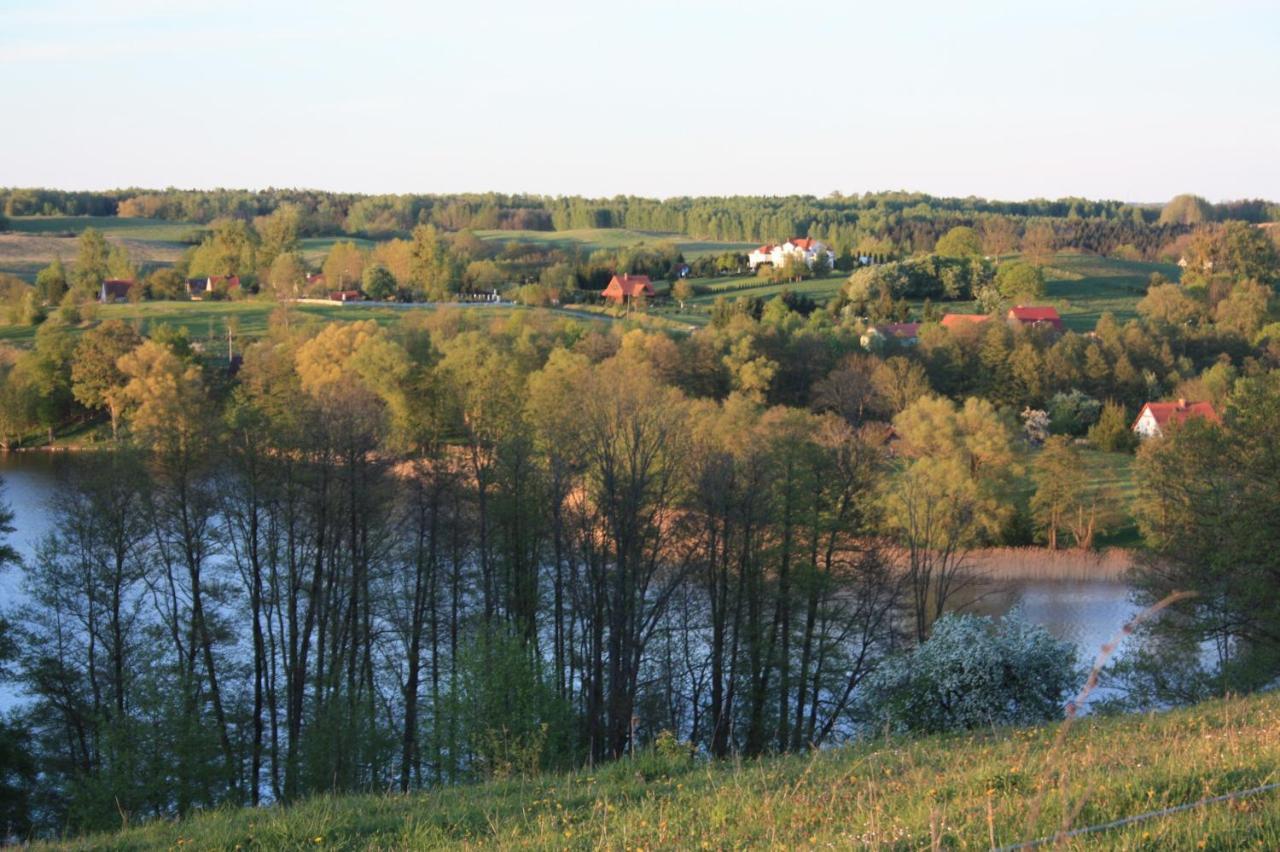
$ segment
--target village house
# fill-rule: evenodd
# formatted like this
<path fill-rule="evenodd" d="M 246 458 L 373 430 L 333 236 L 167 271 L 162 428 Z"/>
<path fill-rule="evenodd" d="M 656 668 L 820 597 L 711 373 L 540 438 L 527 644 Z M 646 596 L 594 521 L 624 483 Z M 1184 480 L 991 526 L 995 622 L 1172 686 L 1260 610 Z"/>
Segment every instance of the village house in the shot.
<path fill-rule="evenodd" d="M 216 291 L 221 286 L 225 286 L 227 292 L 238 289 L 240 285 L 240 280 L 238 276 L 229 276 L 217 275 L 205 277 L 187 278 L 186 285 L 189 298 L 194 301 L 200 301 Z"/>
<path fill-rule="evenodd" d="M 347 290 L 334 291 L 329 294 L 329 299 L 332 301 L 345 303 L 359 301 L 362 299 L 362 293 L 358 290 L 351 289 Z"/>
<path fill-rule="evenodd" d="M 1040 328 L 1052 328 L 1059 332 L 1064 330 L 1063 322 L 1057 310 L 1053 307 L 1023 306 L 1019 305 L 1009 309 L 1006 319 L 1011 323 L 1019 323 L 1025 326 Z"/>
<path fill-rule="evenodd" d="M 1200 417 L 1214 423 L 1221 423 L 1221 419 L 1210 402 L 1190 402 L 1181 398 L 1174 402 L 1148 402 L 1144 404 L 1132 426 L 1132 431 L 1142 439 L 1162 437 L 1169 424 L 1185 422 L 1189 418 Z"/>
<path fill-rule="evenodd" d="M 779 269 L 790 259 L 797 263 L 802 262 L 811 268 L 816 262 L 821 261 L 831 268 L 834 264 L 835 254 L 819 241 L 807 238 L 794 238 L 780 245 L 766 245 L 758 247 L 748 254 L 749 267 L 754 271 L 761 265 L 767 263 Z"/>
<path fill-rule="evenodd" d="M 615 274 L 602 293 L 603 298 L 618 304 L 631 301 L 638 295 L 645 297 L 651 297 L 655 294 L 650 279 L 647 275 Z"/>
<path fill-rule="evenodd" d="M 900 343 L 911 345 L 918 342 L 918 333 L 921 323 L 907 322 L 905 323 L 889 323 L 872 326 L 860 336 L 860 342 L 863 348 L 869 349 L 874 348 L 888 340 L 894 340 Z"/>
<path fill-rule="evenodd" d="M 100 288 L 99 301 L 103 303 L 122 302 L 128 300 L 129 294 L 135 283 L 132 279 L 105 279 Z"/>

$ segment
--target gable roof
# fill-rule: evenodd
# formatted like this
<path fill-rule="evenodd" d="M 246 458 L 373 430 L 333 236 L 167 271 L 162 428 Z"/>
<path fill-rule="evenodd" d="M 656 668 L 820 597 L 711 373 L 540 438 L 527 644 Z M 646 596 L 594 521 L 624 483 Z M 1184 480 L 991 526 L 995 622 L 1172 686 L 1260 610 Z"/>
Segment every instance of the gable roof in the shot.
<path fill-rule="evenodd" d="M 130 279 L 105 279 L 102 284 L 100 291 L 103 296 L 115 298 L 118 297 L 126 297 L 129 291 L 134 286 L 134 281 Z"/>
<path fill-rule="evenodd" d="M 794 246 L 806 250 L 811 250 L 817 241 L 811 238 L 792 238 L 788 242 Z"/>
<path fill-rule="evenodd" d="M 1008 319 L 1028 324 L 1044 324 L 1051 325 L 1058 329 L 1062 328 L 1062 320 L 1055 307 L 1049 306 L 1019 306 L 1011 307 L 1007 314 Z"/>
<path fill-rule="evenodd" d="M 941 318 L 941 325 L 947 328 L 952 329 L 970 324 L 978 324 L 983 323 L 989 320 L 991 316 L 984 314 L 969 314 L 947 313 Z"/>
<path fill-rule="evenodd" d="M 903 323 L 893 323 L 881 324 L 874 327 L 877 332 L 887 337 L 910 339 L 916 338 L 921 323 L 913 322 L 907 322 Z"/>
<path fill-rule="evenodd" d="M 1220 417 L 1211 403 L 1207 401 L 1199 402 L 1189 402 L 1183 398 L 1173 402 L 1149 402 L 1145 403 L 1131 427 L 1135 428 L 1146 410 L 1150 412 L 1158 427 L 1162 429 L 1170 423 L 1181 423 L 1192 417 L 1200 417 L 1218 424 L 1222 422 Z"/>
<path fill-rule="evenodd" d="M 602 294 L 607 298 L 618 299 L 631 298 L 640 293 L 649 296 L 654 294 L 650 279 L 647 275 L 615 274 Z"/>

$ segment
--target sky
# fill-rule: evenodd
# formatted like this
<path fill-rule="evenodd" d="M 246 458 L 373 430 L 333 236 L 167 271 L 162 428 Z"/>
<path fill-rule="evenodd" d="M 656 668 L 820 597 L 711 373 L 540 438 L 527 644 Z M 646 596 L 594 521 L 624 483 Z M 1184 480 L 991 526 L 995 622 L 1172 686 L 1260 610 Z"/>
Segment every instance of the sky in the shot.
<path fill-rule="evenodd" d="M 1280 1 L 934 2 L 900 0 L 791 3 L 526 0 L 275 2 L 268 0 L 0 0 L 0 185 L 93 189 L 123 187 L 300 187 L 369 193 L 490 191 L 589 196 L 772 195 L 900 190 L 1001 199 L 1074 196 L 1154 202 L 1188 191 L 1216 200 L 1280 196 Z"/>

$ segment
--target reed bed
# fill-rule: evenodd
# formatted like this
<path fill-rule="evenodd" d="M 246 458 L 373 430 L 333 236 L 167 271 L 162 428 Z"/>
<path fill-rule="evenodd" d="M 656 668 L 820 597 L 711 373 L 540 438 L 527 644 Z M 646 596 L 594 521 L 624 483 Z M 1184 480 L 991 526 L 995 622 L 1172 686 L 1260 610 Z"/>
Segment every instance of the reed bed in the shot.
<path fill-rule="evenodd" d="M 1051 550 L 1039 547 L 1004 547 L 979 550 L 971 553 L 967 561 L 976 578 L 994 581 L 1100 581 L 1123 582 L 1134 563 L 1133 551 L 1115 548 L 1098 551 L 1075 549 Z"/>

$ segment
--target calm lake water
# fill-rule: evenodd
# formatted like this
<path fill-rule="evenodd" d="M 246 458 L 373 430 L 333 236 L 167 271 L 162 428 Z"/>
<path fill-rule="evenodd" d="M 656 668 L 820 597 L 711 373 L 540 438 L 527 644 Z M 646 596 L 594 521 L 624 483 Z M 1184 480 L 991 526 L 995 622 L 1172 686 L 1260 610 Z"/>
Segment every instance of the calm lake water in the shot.
<path fill-rule="evenodd" d="M 1076 643 L 1081 664 L 1091 664 L 1102 644 L 1112 639 L 1136 610 L 1129 600 L 1130 589 L 1122 583 L 1106 581 L 1018 581 L 995 584 L 975 584 L 966 589 L 958 602 L 964 610 L 1000 618 L 1017 607 L 1028 621 L 1044 626 L 1053 636 Z M 21 454 L 0 454 L 0 477 L 5 482 L 3 496 L 16 514 L 13 542 L 26 559 L 32 556 L 38 542 L 50 529 L 49 499 L 56 488 L 58 468 L 77 463 L 75 454 L 29 453 Z M 0 573 L 0 608 L 9 609 L 21 600 L 21 569 Z M 13 696 L 0 687 L 0 708 L 8 704 Z"/>

